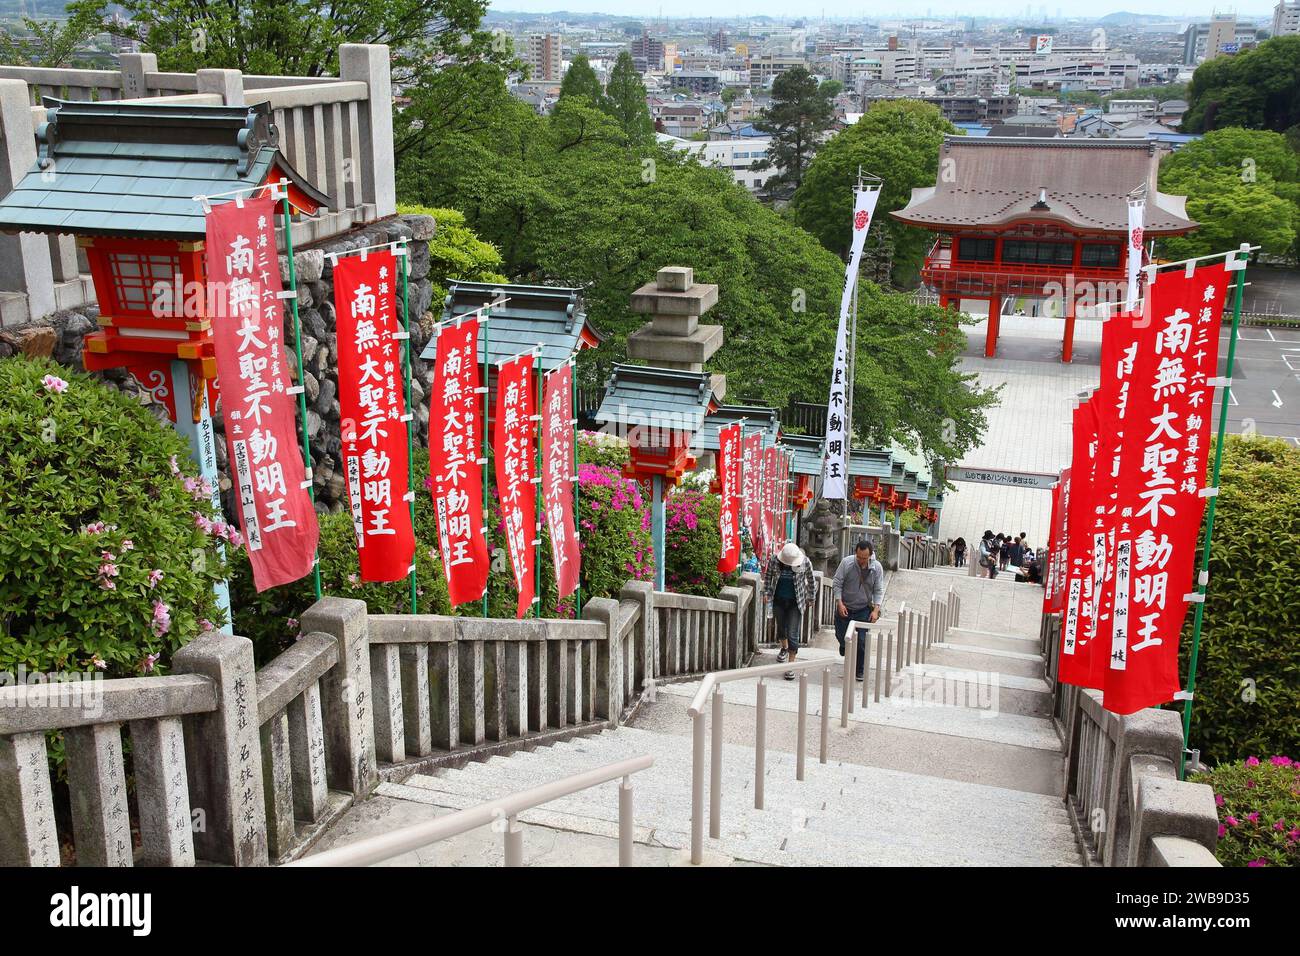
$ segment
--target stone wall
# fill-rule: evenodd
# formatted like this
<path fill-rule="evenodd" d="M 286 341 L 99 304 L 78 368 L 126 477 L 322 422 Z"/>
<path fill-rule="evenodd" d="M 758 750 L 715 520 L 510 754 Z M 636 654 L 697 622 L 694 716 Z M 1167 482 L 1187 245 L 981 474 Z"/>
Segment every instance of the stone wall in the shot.
<path fill-rule="evenodd" d="M 436 318 L 429 308 L 442 306 L 432 303 L 428 241 L 434 234 L 435 223 L 431 216 L 409 215 L 383 220 L 294 253 L 308 410 L 307 423 L 312 455 L 317 510 L 339 511 L 344 505 L 344 484 L 341 469 L 341 441 L 337 373 L 338 351 L 333 300 L 333 270 L 328 255 L 406 238 L 410 240 L 409 287 L 413 365 L 412 392 L 418 446 L 428 447 L 428 410 L 426 396 L 432 373 L 431 365 L 417 358 L 432 335 Z M 0 359 L 15 354 L 50 357 L 68 367 L 81 369 L 84 337 L 97 329 L 98 307 L 90 305 L 51 314 L 35 322 L 0 330 Z M 162 420 L 168 419 L 165 406 L 156 401 L 148 389 L 122 368 L 98 374 L 104 381 L 133 396 Z M 234 520 L 221 411 L 219 406 L 214 414 L 220 482 L 227 516 Z M 292 341 L 292 318 L 286 309 L 286 341 Z M 280 256 L 281 276 L 288 283 L 287 257 Z"/>

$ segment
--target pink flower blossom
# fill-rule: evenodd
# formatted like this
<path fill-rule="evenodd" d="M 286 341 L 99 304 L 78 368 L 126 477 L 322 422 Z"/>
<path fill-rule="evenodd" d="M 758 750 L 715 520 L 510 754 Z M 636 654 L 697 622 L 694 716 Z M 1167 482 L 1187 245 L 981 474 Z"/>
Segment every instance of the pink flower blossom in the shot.
<path fill-rule="evenodd" d="M 1300 828 L 1296 828 L 1288 832 L 1287 835 L 1288 840 L 1292 842 L 1300 842 Z"/>
<path fill-rule="evenodd" d="M 1224 798 L 1222 794 L 1215 794 L 1214 797 L 1216 806 L 1220 807 L 1224 806 L 1225 802 Z"/>
<path fill-rule="evenodd" d="M 1253 812 L 1246 815 L 1246 820 L 1253 824 L 1258 824 L 1260 816 L 1259 812 Z"/>
<path fill-rule="evenodd" d="M 1260 762 L 1257 757 L 1253 756 L 1249 756 L 1245 762 L 1245 766 L 1258 766 Z"/>
<path fill-rule="evenodd" d="M 128 552 L 134 549 L 134 545 L 132 539 L 124 539 L 121 544 L 121 548 L 124 552 Z"/>
<path fill-rule="evenodd" d="M 1239 825 L 1239 820 L 1234 816 L 1230 815 L 1225 818 L 1226 825 L 1230 826 L 1235 827 Z"/>
<path fill-rule="evenodd" d="M 1284 832 L 1286 828 L 1285 822 L 1279 818 L 1273 825 L 1273 830 L 1280 832 Z"/>
<path fill-rule="evenodd" d="M 1218 828 L 1218 836 L 1221 840 L 1224 837 L 1227 831 L 1225 826 L 1221 823 Z"/>
<path fill-rule="evenodd" d="M 291 617 L 286 620 L 286 626 L 288 630 L 296 632 L 299 628 L 299 619 Z"/>
<path fill-rule="evenodd" d="M 153 603 L 153 611 L 151 625 L 154 634 L 161 637 L 169 631 L 171 626 L 170 609 L 168 605 L 160 600 L 155 599 Z"/>
<path fill-rule="evenodd" d="M 156 664 L 160 658 L 160 654 L 153 653 L 146 656 L 142 662 L 141 666 L 141 670 L 147 673 L 153 671 Z"/>
<path fill-rule="evenodd" d="M 156 587 L 157 584 L 161 581 L 164 576 L 164 572 L 160 569 L 155 568 L 149 573 L 148 583 L 150 588 Z"/>
<path fill-rule="evenodd" d="M 107 662 L 96 653 L 92 658 L 91 662 L 94 667 L 99 670 L 105 670 L 107 667 Z"/>
<path fill-rule="evenodd" d="M 68 382 L 52 374 L 46 374 L 42 380 L 42 384 L 47 391 L 58 393 L 63 393 L 68 387 Z"/>
<path fill-rule="evenodd" d="M 1263 867 L 1267 866 L 1267 861 L 1263 858 L 1258 858 L 1251 861 L 1246 865 L 1249 867 Z"/>
<path fill-rule="evenodd" d="M 1290 766 L 1294 763 L 1289 757 L 1277 755 L 1279 756 L 1274 756 L 1270 759 L 1270 763 L 1275 766 Z"/>
<path fill-rule="evenodd" d="M 199 621 L 200 628 L 204 632 L 210 632 L 216 629 L 216 625 L 211 621 L 205 618 Z"/>
<path fill-rule="evenodd" d="M 169 467 L 173 476 L 180 476 L 181 472 L 179 467 L 178 460 L 176 455 L 171 455 L 169 458 Z"/>

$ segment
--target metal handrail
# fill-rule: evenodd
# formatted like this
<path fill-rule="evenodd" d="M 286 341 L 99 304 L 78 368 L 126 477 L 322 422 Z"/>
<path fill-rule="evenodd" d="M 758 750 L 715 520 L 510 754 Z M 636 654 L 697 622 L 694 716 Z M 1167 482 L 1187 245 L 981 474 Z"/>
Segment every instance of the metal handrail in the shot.
<path fill-rule="evenodd" d="M 630 866 L 632 862 L 633 831 L 631 775 L 654 765 L 654 756 L 642 755 L 557 780 L 422 823 L 410 826 L 308 857 L 287 865 L 310 867 L 346 866 L 367 866 L 485 826 L 504 822 L 505 866 L 522 866 L 522 833 L 517 817 L 520 813 L 560 798 L 621 778 L 619 793 L 619 866 Z"/>

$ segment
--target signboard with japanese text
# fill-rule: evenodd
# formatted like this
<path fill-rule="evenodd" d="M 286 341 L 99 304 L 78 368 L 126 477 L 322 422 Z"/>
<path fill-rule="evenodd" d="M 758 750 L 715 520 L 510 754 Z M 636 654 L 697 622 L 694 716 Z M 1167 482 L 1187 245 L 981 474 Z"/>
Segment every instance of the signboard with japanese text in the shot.
<path fill-rule="evenodd" d="M 503 529 L 518 595 L 517 618 L 523 618 L 535 599 L 534 563 L 534 543 L 537 539 L 535 467 L 533 382 L 534 356 L 530 352 L 499 365 L 493 432 L 493 447 L 495 463 L 496 492 L 503 516 Z"/>
<path fill-rule="evenodd" d="M 482 470 L 479 462 L 486 423 L 482 421 L 483 397 L 477 393 L 482 383 L 476 354 L 481 322 L 476 316 L 443 327 L 438 334 L 430 404 L 430 467 L 433 499 L 437 516 L 442 561 L 452 606 L 480 599 L 485 591 L 489 570 L 489 556 L 484 532 Z"/>
<path fill-rule="evenodd" d="M 211 319 L 229 461 L 239 519 L 257 591 L 301 579 L 312 570 L 320 530 L 305 478 L 305 467 L 299 443 L 289 369 L 294 346 L 285 340 L 273 201 L 268 197 L 220 204 L 206 214 L 205 270 L 211 298 L 224 304 Z"/>
<path fill-rule="evenodd" d="M 1203 495 L 1214 393 L 1210 380 L 1217 375 L 1219 332 L 1229 275 L 1223 262 L 1197 267 L 1190 276 L 1183 269 L 1160 272 L 1147 286 L 1151 326 L 1140 336 L 1134 361 L 1117 492 L 1115 597 L 1103 705 L 1114 713 L 1125 714 L 1173 700 L 1180 687 L 1178 667 L 1179 636 L 1193 589 L 1197 539 L 1206 503 Z"/>
<path fill-rule="evenodd" d="M 573 506 L 573 478 L 575 445 L 572 400 L 572 364 L 567 362 L 544 376 L 542 432 L 543 470 L 542 488 L 544 513 L 549 532 L 559 598 L 563 599 L 575 591 L 579 585 L 580 553 Z"/>
<path fill-rule="evenodd" d="M 742 491 L 740 486 L 741 440 L 742 426 L 737 423 L 722 428 L 719 432 L 719 450 L 717 458 L 717 469 L 720 487 L 720 520 L 721 552 L 717 568 L 720 573 L 728 573 L 735 570 L 739 563 L 741 548 L 739 528 Z"/>
<path fill-rule="evenodd" d="M 387 582 L 398 580 L 411 573 L 415 544 L 410 504 L 409 469 L 403 364 L 404 349 L 395 296 L 396 258 L 390 250 L 340 258 L 333 267 L 338 351 L 338 373 L 343 471 L 358 548 L 361 581 Z"/>
<path fill-rule="evenodd" d="M 761 557 L 763 543 L 761 527 L 762 523 L 762 506 L 761 493 L 763 464 L 762 443 L 762 435 L 756 432 L 743 439 L 743 456 L 742 477 L 745 525 L 749 528 L 751 546 L 756 557 Z"/>
<path fill-rule="evenodd" d="M 1090 655 L 1093 649 L 1092 635 L 1093 577 L 1093 539 L 1091 533 L 1094 504 L 1095 481 L 1094 470 L 1097 458 L 1097 421 L 1095 401 L 1091 398 L 1076 407 L 1074 411 L 1069 512 L 1069 534 L 1066 551 L 1065 574 L 1065 603 L 1061 638 L 1058 680 L 1086 687 L 1090 679 Z"/>

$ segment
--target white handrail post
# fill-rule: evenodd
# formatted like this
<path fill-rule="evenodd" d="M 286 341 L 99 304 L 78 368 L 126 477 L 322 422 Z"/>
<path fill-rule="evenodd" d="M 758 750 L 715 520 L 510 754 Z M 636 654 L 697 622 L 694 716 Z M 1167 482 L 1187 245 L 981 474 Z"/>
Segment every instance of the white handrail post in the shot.
<path fill-rule="evenodd" d="M 863 660 L 863 672 L 861 702 L 863 709 L 867 709 L 869 697 L 869 671 L 871 659 L 872 629 L 864 626 L 863 635 L 864 644 L 862 656 Z M 874 639 L 878 646 L 880 637 L 877 633 Z"/>
<path fill-rule="evenodd" d="M 755 809 L 764 810 L 764 785 L 766 729 L 765 725 L 766 711 L 766 686 L 762 678 L 759 678 L 757 689 L 756 733 L 755 750 Z"/>
<path fill-rule="evenodd" d="M 703 713 L 693 715 L 692 797 L 691 844 L 691 863 L 697 865 L 702 862 L 703 836 L 703 801 L 705 733 Z"/>
<path fill-rule="evenodd" d="M 820 762 L 824 764 L 828 761 L 829 741 L 829 708 L 830 694 L 829 675 L 833 665 L 829 665 L 821 670 L 821 707 Z"/>
<path fill-rule="evenodd" d="M 857 623 L 850 619 L 848 631 L 845 638 L 845 653 L 842 672 L 841 717 L 840 723 L 842 728 L 846 728 L 848 724 L 848 716 L 852 708 L 852 692 L 853 670 L 856 658 L 857 628 Z"/>
<path fill-rule="evenodd" d="M 879 704 L 881 697 L 882 663 L 882 654 L 887 642 L 882 638 L 878 638 L 876 646 L 874 685 L 874 694 L 875 702 Z"/>
<path fill-rule="evenodd" d="M 799 701 L 796 779 L 803 782 L 805 776 L 807 705 L 807 671 L 801 671 L 799 675 Z"/>
<path fill-rule="evenodd" d="M 716 839 L 720 837 L 720 826 L 722 779 L 723 721 L 724 696 L 720 686 L 714 689 L 712 709 L 712 744 L 710 750 L 710 837 Z"/>
<path fill-rule="evenodd" d="M 522 829 L 519 825 L 517 814 L 507 817 L 504 835 L 505 867 L 521 867 L 523 863 L 523 852 Z"/>
<path fill-rule="evenodd" d="M 634 824 L 633 809 L 633 791 L 630 774 L 622 778 L 619 789 L 619 867 L 629 867 L 633 865 Z"/>

